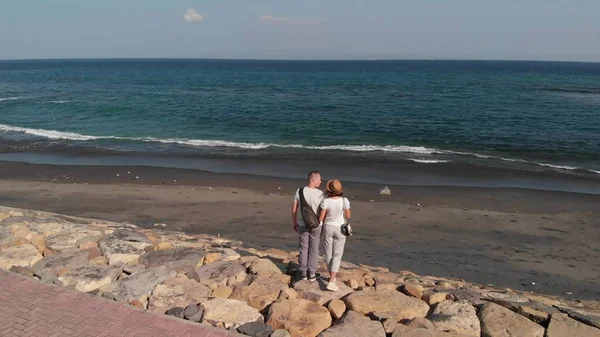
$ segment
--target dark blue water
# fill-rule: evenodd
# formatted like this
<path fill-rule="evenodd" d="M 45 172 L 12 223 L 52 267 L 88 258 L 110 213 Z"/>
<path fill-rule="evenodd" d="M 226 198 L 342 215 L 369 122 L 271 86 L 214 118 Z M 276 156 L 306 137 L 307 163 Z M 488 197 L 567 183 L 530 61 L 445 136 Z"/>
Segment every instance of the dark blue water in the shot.
<path fill-rule="evenodd" d="M 600 175 L 600 64 L 586 63 L 475 61 L 254 61 L 197 60 L 50 60 L 46 61 L 0 61 L 0 153 L 137 153 L 160 156 L 235 158 L 286 158 L 309 157 L 329 159 L 342 158 L 364 161 L 417 162 L 424 166 L 458 163 L 479 167 L 491 167 L 593 177 Z"/>

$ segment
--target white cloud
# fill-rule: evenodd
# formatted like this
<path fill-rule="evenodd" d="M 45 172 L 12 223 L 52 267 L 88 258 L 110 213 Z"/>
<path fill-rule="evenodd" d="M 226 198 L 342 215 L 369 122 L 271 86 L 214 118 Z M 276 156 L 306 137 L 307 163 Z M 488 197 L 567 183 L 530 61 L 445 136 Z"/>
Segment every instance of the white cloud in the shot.
<path fill-rule="evenodd" d="M 265 22 L 280 22 L 289 21 L 289 18 L 283 17 L 274 17 L 274 16 L 270 14 L 268 15 L 264 15 L 260 17 L 261 20 Z"/>
<path fill-rule="evenodd" d="M 184 15 L 184 20 L 187 22 L 200 22 L 204 21 L 204 18 L 201 14 L 197 13 L 195 9 L 190 8 L 189 7 Z"/>

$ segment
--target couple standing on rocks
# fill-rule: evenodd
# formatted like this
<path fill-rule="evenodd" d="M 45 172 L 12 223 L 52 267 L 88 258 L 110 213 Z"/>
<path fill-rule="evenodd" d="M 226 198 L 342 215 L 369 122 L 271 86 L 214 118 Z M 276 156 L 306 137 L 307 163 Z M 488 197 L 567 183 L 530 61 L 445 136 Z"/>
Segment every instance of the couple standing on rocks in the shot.
<path fill-rule="evenodd" d="M 306 187 L 300 188 L 295 192 L 292 210 L 293 230 L 299 233 L 299 255 L 298 260 L 300 267 L 302 280 L 316 281 L 318 276 L 317 271 L 319 259 L 319 245 L 322 237 L 324 241 L 325 258 L 330 277 L 326 288 L 331 291 L 340 290 L 336 284 L 336 276 L 340 266 L 346 240 L 346 236 L 351 235 L 349 223 L 351 216 L 350 204 L 347 198 L 343 198 L 343 187 L 341 182 L 336 179 L 328 181 L 326 185 L 326 194 L 319 189 L 322 182 L 320 172 L 313 171 L 308 174 L 308 183 Z"/>

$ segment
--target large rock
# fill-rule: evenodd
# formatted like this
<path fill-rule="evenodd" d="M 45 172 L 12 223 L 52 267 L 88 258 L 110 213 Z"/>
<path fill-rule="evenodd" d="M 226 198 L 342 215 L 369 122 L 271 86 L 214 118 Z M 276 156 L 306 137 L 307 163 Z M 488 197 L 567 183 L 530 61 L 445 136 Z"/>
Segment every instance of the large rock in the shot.
<path fill-rule="evenodd" d="M 3 249 L 0 252 L 0 268 L 7 270 L 14 266 L 28 267 L 33 265 L 43 258 L 42 256 L 34 246 L 28 243 L 24 243 L 26 244 L 22 244 Z"/>
<path fill-rule="evenodd" d="M 1 212 L 0 213 L 0 222 L 1 222 L 10 217 L 11 217 L 11 215 L 7 213 Z"/>
<path fill-rule="evenodd" d="M 229 298 L 244 301 L 260 311 L 264 310 L 270 304 L 277 300 L 282 290 L 289 289 L 287 283 L 282 282 L 276 278 L 256 278 L 247 286 L 240 285 L 235 287 L 234 291 Z"/>
<path fill-rule="evenodd" d="M 494 300 L 493 302 L 522 315 L 535 322 L 539 324 L 546 322 L 549 318 L 551 314 L 556 313 L 560 313 L 560 311 L 554 307 L 542 303 L 536 302 L 516 302 L 498 301 Z"/>
<path fill-rule="evenodd" d="M 272 337 L 290 337 L 290 335 L 288 331 L 284 329 L 276 329 L 278 330 L 274 330 L 274 332 L 269 336 Z"/>
<path fill-rule="evenodd" d="M 245 267 L 239 263 L 231 261 L 220 261 L 213 263 L 204 265 L 189 273 L 188 276 L 200 283 L 208 286 L 214 289 L 218 287 L 229 285 L 233 285 L 244 280 L 247 275 Z"/>
<path fill-rule="evenodd" d="M 247 323 L 238 327 L 237 331 L 245 335 L 253 337 L 269 337 L 273 332 L 273 328 L 261 321 L 257 321 L 255 322 Z"/>
<path fill-rule="evenodd" d="M 99 241 L 99 246 L 102 251 L 104 256 L 108 259 L 110 265 L 120 264 L 137 263 L 141 254 L 143 254 L 145 248 L 151 245 L 150 241 L 143 235 L 131 231 L 123 230 L 119 230 Z"/>
<path fill-rule="evenodd" d="M 30 241 L 33 236 L 37 235 L 37 233 L 33 232 L 23 225 L 13 225 L 9 227 L 13 237 L 18 238 L 23 238 L 27 240 L 28 241 Z"/>
<path fill-rule="evenodd" d="M 293 289 L 298 293 L 298 297 L 312 301 L 322 305 L 334 299 L 339 299 L 355 291 L 354 290 L 341 282 L 336 282 L 340 291 L 334 292 L 327 290 L 327 282 L 322 279 L 318 279 L 315 283 L 315 281 L 311 282 L 306 280 L 297 282 L 293 284 Z"/>
<path fill-rule="evenodd" d="M 10 228 L 4 226 L 0 226 L 0 250 L 10 247 L 15 245 L 15 238 L 10 230 Z"/>
<path fill-rule="evenodd" d="M 405 322 L 405 325 L 410 328 L 415 328 L 431 329 L 435 330 L 436 329 L 432 322 L 428 319 L 423 317 L 416 317 L 418 318 L 414 318 L 408 322 Z"/>
<path fill-rule="evenodd" d="M 117 280 L 118 277 L 121 273 L 121 268 L 103 265 L 87 265 L 73 268 L 58 277 L 58 279 L 62 282 L 64 286 L 74 286 L 76 291 L 85 292 L 89 292 L 108 285 Z"/>
<path fill-rule="evenodd" d="M 600 329 L 600 314 L 596 313 L 587 312 L 583 310 L 562 306 L 556 306 L 560 311 L 566 313 L 571 317 L 588 325 L 593 326 Z"/>
<path fill-rule="evenodd" d="M 447 300 L 438 304 L 433 311 L 429 318 L 435 327 L 440 330 L 464 334 L 469 336 L 478 337 L 481 335 L 481 331 L 479 319 L 477 316 L 475 308 L 467 302 L 455 302 Z"/>
<path fill-rule="evenodd" d="M 445 332 L 434 329 L 417 328 L 415 329 L 404 326 L 399 324 L 392 334 L 391 337 L 468 337 L 469 335 L 458 334 L 451 332 Z M 513 337 L 520 337 L 518 334 Z"/>
<path fill-rule="evenodd" d="M 32 270 L 38 275 L 40 275 L 47 270 L 49 270 L 59 275 L 72 269 L 82 267 L 88 265 L 89 255 L 87 251 L 73 250 L 69 250 L 61 253 L 43 258 L 32 266 Z"/>
<path fill-rule="evenodd" d="M 384 330 L 387 334 L 392 334 L 395 329 L 398 323 L 396 320 L 395 314 L 394 313 L 382 312 L 374 312 L 370 314 L 369 313 L 369 318 L 372 320 L 380 322 L 383 326 Z"/>
<path fill-rule="evenodd" d="M 427 291 L 422 295 L 422 300 L 424 301 L 431 306 L 444 301 L 449 298 L 448 293 L 443 292 L 439 292 Z"/>
<path fill-rule="evenodd" d="M 207 251 L 205 257 L 204 263 L 207 264 L 213 263 L 219 261 L 234 261 L 240 259 L 241 255 L 234 250 L 229 248 L 214 248 Z"/>
<path fill-rule="evenodd" d="M 131 230 L 125 229 L 116 230 L 108 236 L 108 239 L 120 240 L 123 241 L 132 242 L 145 243 L 149 245 L 153 243 L 143 234 Z"/>
<path fill-rule="evenodd" d="M 365 277 L 370 277 L 371 271 L 361 268 L 356 269 L 351 269 L 349 270 L 341 269 L 337 277 L 338 280 L 354 289 L 360 288 L 365 286 Z"/>
<path fill-rule="evenodd" d="M 328 310 L 324 307 L 314 302 L 302 299 L 296 299 L 294 300 L 285 300 L 276 302 L 272 304 L 269 310 L 267 324 L 271 325 L 274 329 L 284 329 L 289 331 L 292 337 L 314 337 L 316 336 L 331 325 L 331 316 Z"/>
<path fill-rule="evenodd" d="M 61 251 L 65 250 L 78 248 L 78 244 L 81 239 L 88 237 L 100 236 L 103 234 L 97 230 L 92 230 L 78 227 L 74 227 L 69 230 L 67 229 L 48 236 L 46 238 L 46 247 L 54 251 Z"/>
<path fill-rule="evenodd" d="M 372 274 L 372 278 L 375 280 L 375 286 L 377 287 L 383 285 L 383 284 L 396 285 L 396 287 L 403 282 L 403 278 L 400 278 L 397 274 L 386 272 L 377 272 Z"/>
<path fill-rule="evenodd" d="M 139 301 L 145 308 L 149 297 L 156 286 L 170 278 L 176 276 L 176 272 L 171 270 L 164 266 L 154 268 L 133 274 L 128 277 L 111 284 L 107 287 L 104 287 L 100 290 L 113 293 L 117 301 L 127 302 L 131 302 L 135 300 Z"/>
<path fill-rule="evenodd" d="M 168 250 L 152 251 L 140 256 L 138 263 L 150 268 L 154 268 L 160 266 L 166 266 L 170 269 L 174 270 L 179 273 L 186 273 L 193 270 L 198 267 L 202 266 L 205 254 L 203 251 L 191 248 L 176 248 Z"/>
<path fill-rule="evenodd" d="M 547 331 L 546 337 L 600 337 L 600 329 L 595 328 L 584 324 L 570 318 L 565 314 L 552 314 L 549 325 Z"/>
<path fill-rule="evenodd" d="M 389 290 L 378 290 L 374 291 L 359 291 L 351 294 L 344 299 L 349 310 L 355 311 L 364 315 L 377 311 L 395 313 L 397 322 L 403 319 L 411 319 L 415 317 L 425 317 L 429 310 L 429 306 L 423 301 L 405 295 L 397 291 Z"/>
<path fill-rule="evenodd" d="M 333 299 L 335 300 L 331 300 L 328 304 L 327 307 L 335 320 L 342 318 L 344 314 L 346 311 L 346 306 L 344 302 L 338 299 Z"/>
<path fill-rule="evenodd" d="M 490 292 L 486 292 L 482 297 L 487 300 L 492 301 L 490 302 L 501 301 L 520 303 L 525 303 L 530 301 L 528 297 L 524 295 L 516 293 L 506 292 L 508 293 Z"/>
<path fill-rule="evenodd" d="M 254 275 L 261 274 L 280 274 L 282 273 L 280 269 L 273 262 L 268 259 L 256 259 L 249 264 L 248 269 L 250 273 Z"/>
<path fill-rule="evenodd" d="M 13 266 L 8 270 L 11 272 L 23 275 L 24 276 L 31 277 L 35 277 L 35 273 L 29 267 Z"/>
<path fill-rule="evenodd" d="M 494 303 L 487 303 L 482 306 L 478 314 L 481 323 L 482 337 L 506 337 L 510 336 L 529 337 L 543 337 L 545 328 L 512 311 Z"/>
<path fill-rule="evenodd" d="M 148 309 L 156 312 L 163 313 L 167 310 L 174 307 L 180 307 L 184 308 L 191 304 L 197 304 L 208 300 L 211 290 L 210 288 L 184 276 L 177 276 L 169 279 L 155 287 L 149 299 Z"/>
<path fill-rule="evenodd" d="M 422 286 L 418 284 L 407 284 L 402 287 L 402 292 L 406 294 L 407 295 L 420 299 L 422 298 L 424 290 L 423 286 Z"/>
<path fill-rule="evenodd" d="M 219 287 L 215 289 L 213 289 L 210 295 L 211 298 L 229 298 L 232 294 L 233 293 L 233 289 L 230 287 L 226 286 L 224 287 Z"/>
<path fill-rule="evenodd" d="M 319 334 L 320 337 L 361 337 L 365 336 L 374 337 L 385 337 L 386 335 L 384 328 L 380 322 L 370 320 L 370 319 L 360 314 L 353 311 L 349 311 L 338 321 L 331 327 Z"/>
<path fill-rule="evenodd" d="M 14 216 L 3 222 L 8 225 L 20 225 L 24 226 L 30 230 L 30 231 L 50 236 L 57 233 L 65 231 L 65 232 L 78 230 L 79 228 L 73 224 L 60 219 L 52 218 L 41 218 L 38 216 Z"/>
<path fill-rule="evenodd" d="M 200 304 L 204 312 L 202 317 L 202 321 L 206 321 L 214 325 L 221 323 L 227 328 L 232 327 L 236 328 L 246 323 L 254 322 L 264 318 L 257 309 L 253 308 L 241 301 L 230 299 L 216 298 Z"/>

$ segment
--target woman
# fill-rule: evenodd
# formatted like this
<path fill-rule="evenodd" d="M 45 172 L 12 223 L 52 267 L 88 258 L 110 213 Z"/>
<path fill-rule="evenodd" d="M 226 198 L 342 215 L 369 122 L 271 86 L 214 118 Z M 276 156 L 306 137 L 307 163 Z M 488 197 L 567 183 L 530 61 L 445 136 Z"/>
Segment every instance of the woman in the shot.
<path fill-rule="evenodd" d="M 324 243 L 327 267 L 330 275 L 329 282 L 326 288 L 331 291 L 338 291 L 339 289 L 335 283 L 337 273 L 341 263 L 346 237 L 342 232 L 342 227 L 346 222 L 350 220 L 351 215 L 350 204 L 347 198 L 343 198 L 343 188 L 342 184 L 338 179 L 327 181 L 327 191 L 328 197 L 324 199 L 320 206 L 321 210 L 319 218 L 322 225 L 324 222 Z"/>

